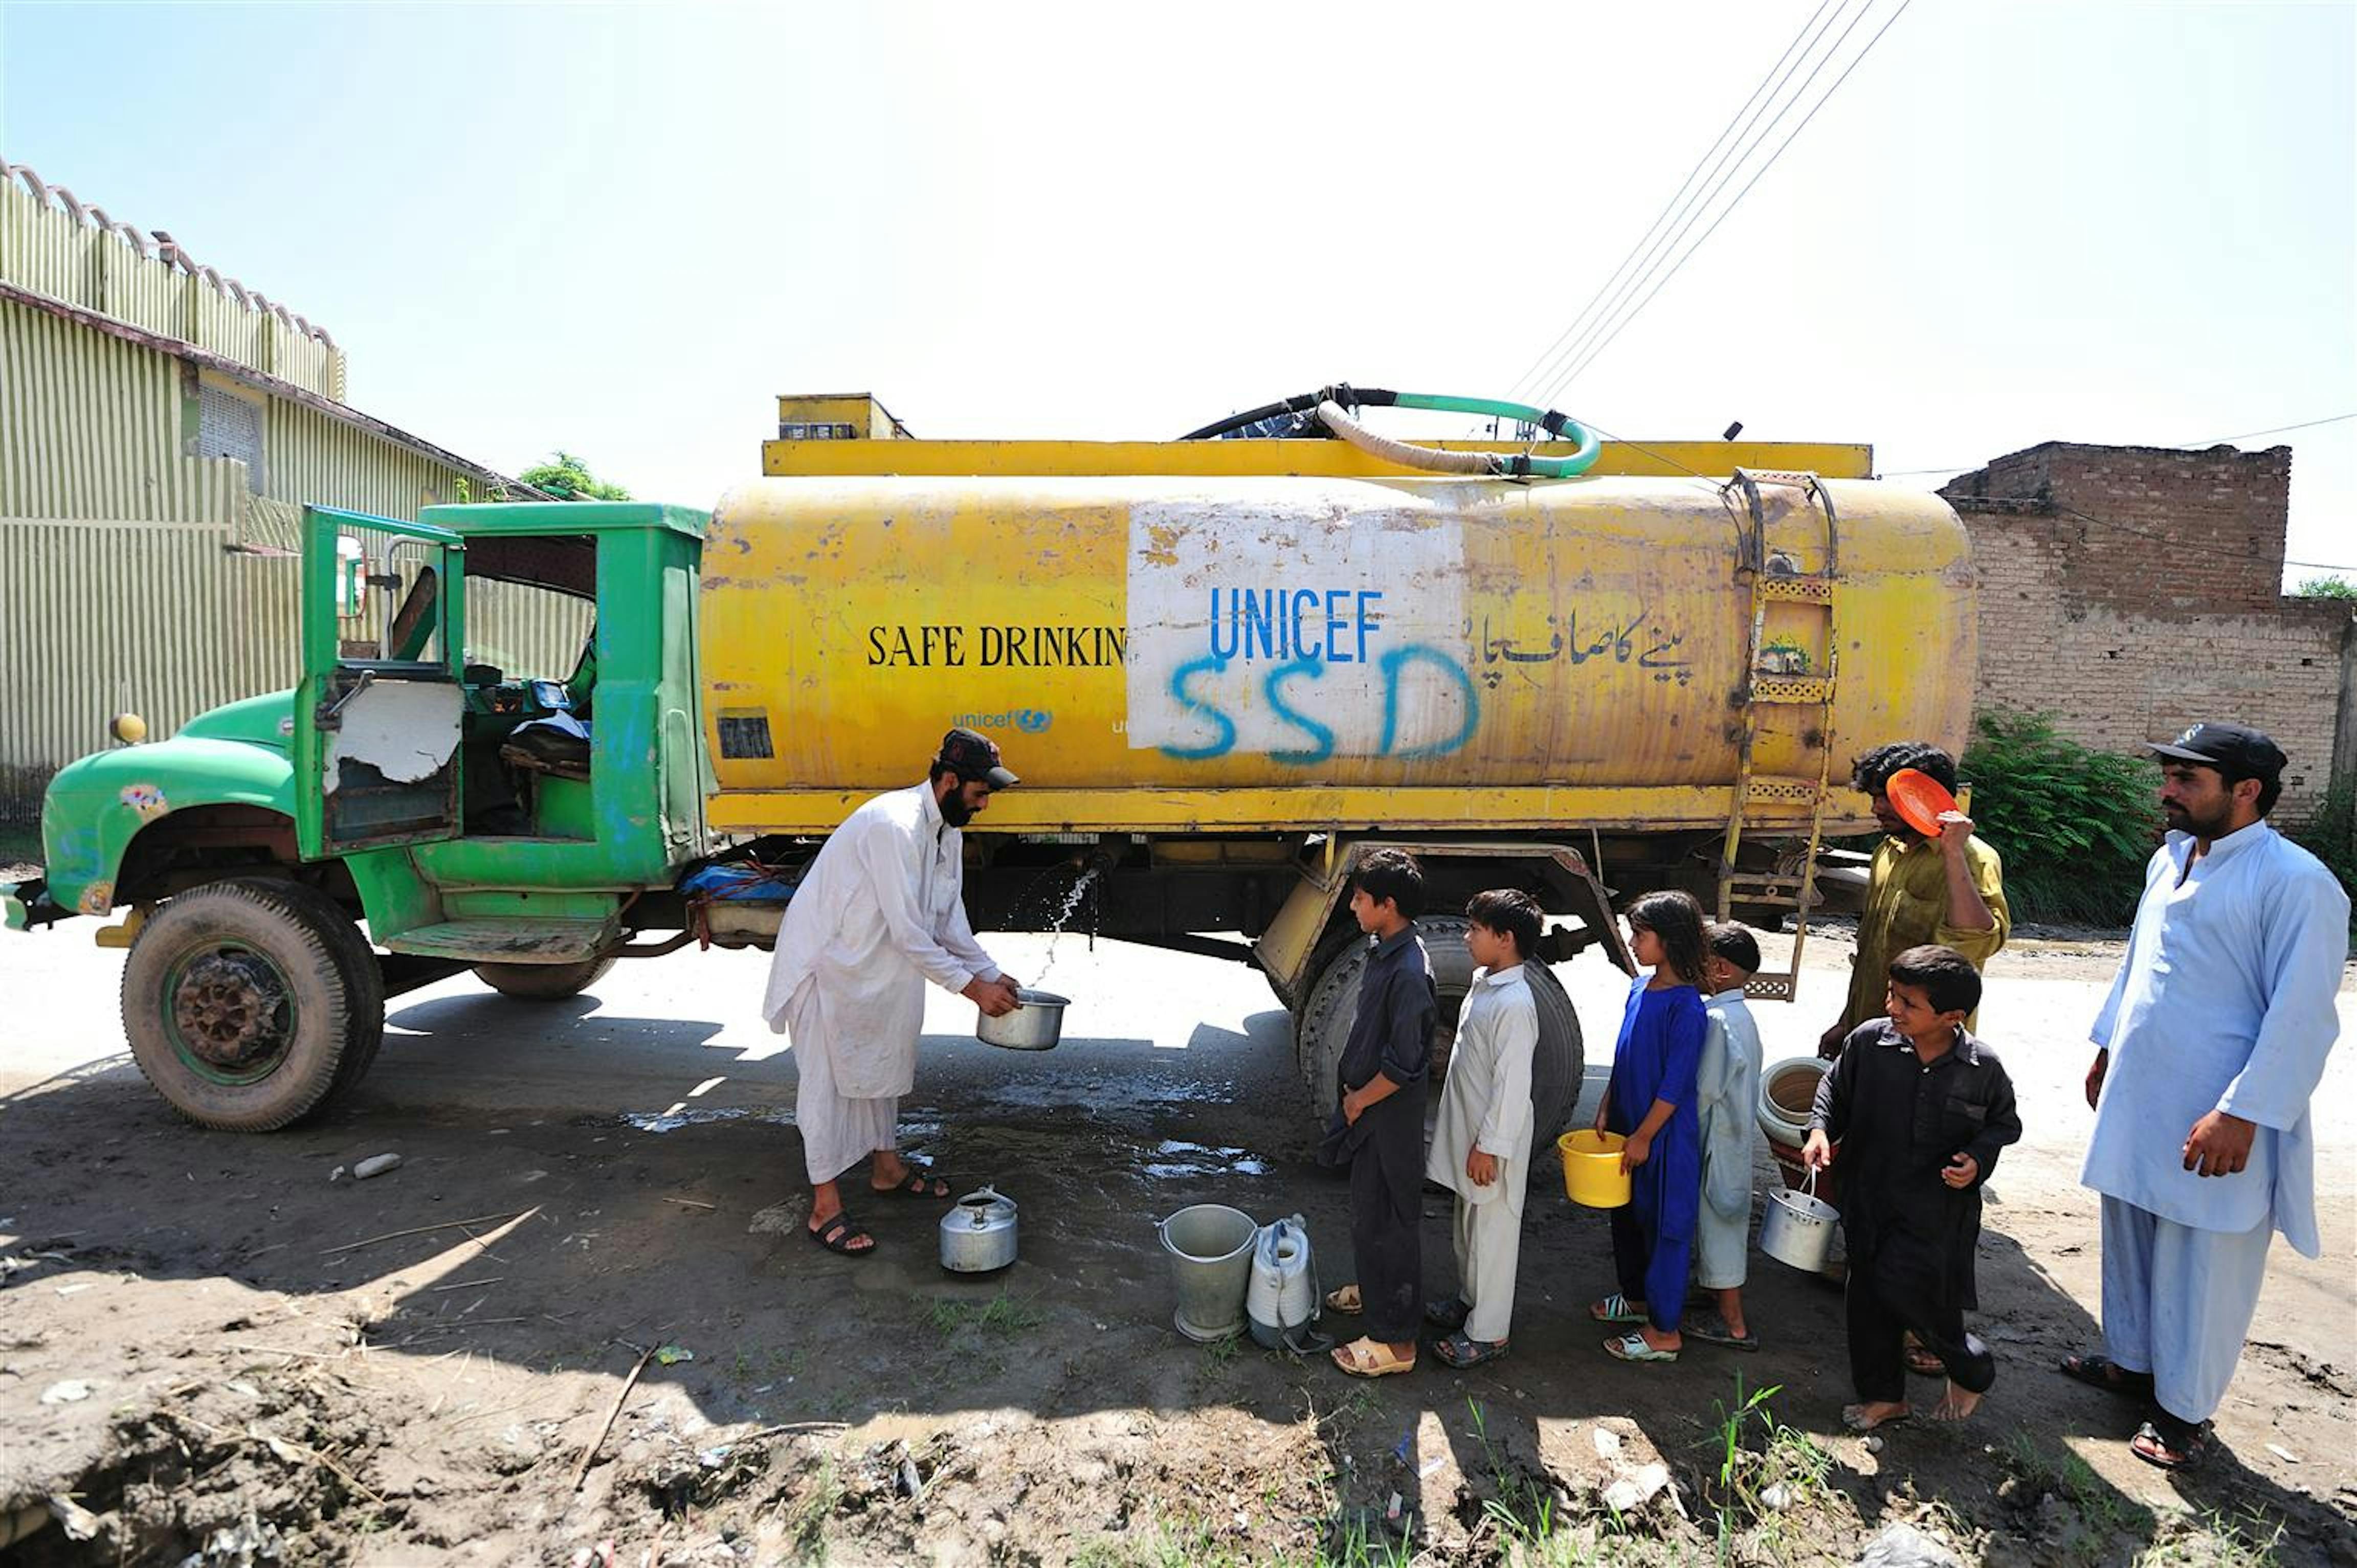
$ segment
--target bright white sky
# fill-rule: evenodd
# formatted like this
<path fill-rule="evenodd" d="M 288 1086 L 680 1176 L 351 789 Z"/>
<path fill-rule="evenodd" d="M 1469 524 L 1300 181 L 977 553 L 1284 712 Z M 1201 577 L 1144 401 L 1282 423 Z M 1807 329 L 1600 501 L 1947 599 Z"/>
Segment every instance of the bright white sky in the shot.
<path fill-rule="evenodd" d="M 1330 381 L 1502 397 L 1573 319 L 1816 7 L 1816 0 L 1640 5 L 1140 6 L 1100 4 L 698 7 L 0 5 L 0 150 L 326 324 L 350 351 L 354 404 L 508 473 L 563 445 L 641 495 L 704 505 L 757 467 L 777 392 L 873 389 L 920 435 L 1156 436 Z M 2357 412 L 2357 8 L 2345 5 L 1914 2 L 1747 200 L 1555 405 L 1630 437 L 1711 436 L 1739 417 L 1749 436 L 1871 441 L 1886 471 L 1960 468 L 2043 439 L 2174 445 Z M 2291 556 L 2357 567 L 2357 420 L 2245 442 L 2295 445 Z M 1876 0 L 1844 59 L 1899 6 Z"/>

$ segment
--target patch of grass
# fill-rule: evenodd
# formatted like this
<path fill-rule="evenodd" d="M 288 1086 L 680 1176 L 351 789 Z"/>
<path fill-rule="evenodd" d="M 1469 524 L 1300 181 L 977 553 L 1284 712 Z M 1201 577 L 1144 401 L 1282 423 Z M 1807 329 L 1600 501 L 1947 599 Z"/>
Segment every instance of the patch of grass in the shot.
<path fill-rule="evenodd" d="M 822 1456 L 818 1470 L 808 1489 L 787 1509 L 782 1520 L 789 1546 L 798 1563 L 823 1563 L 827 1558 L 823 1529 L 842 1502 L 844 1490 L 833 1455 Z"/>
<path fill-rule="evenodd" d="M 2040 1491 L 2063 1498 L 2090 1533 L 2072 1545 L 2072 1555 L 2084 1562 L 2099 1556 L 2107 1539 L 2124 1533 L 2149 1541 L 2157 1524 L 2151 1511 L 2128 1498 L 2096 1474 L 2082 1456 L 2066 1447 L 2050 1458 L 2027 1429 L 2018 1428 L 2005 1440 L 2004 1457 L 2025 1481 Z"/>
<path fill-rule="evenodd" d="M 2279 1560 L 2276 1551 L 2287 1529 L 2280 1520 L 2271 1520 L 2257 1505 L 2249 1505 L 2231 1515 L 2216 1508 L 2203 1509 L 2197 1522 L 2187 1520 L 2134 1558 L 2134 1568 L 2275 1568 Z"/>
<path fill-rule="evenodd" d="M 1013 1335 L 1034 1329 L 1045 1321 L 1045 1314 L 1004 1292 L 983 1304 L 959 1300 L 936 1300 L 929 1305 L 929 1318 L 933 1327 L 946 1338 L 969 1326 L 986 1334 Z"/>

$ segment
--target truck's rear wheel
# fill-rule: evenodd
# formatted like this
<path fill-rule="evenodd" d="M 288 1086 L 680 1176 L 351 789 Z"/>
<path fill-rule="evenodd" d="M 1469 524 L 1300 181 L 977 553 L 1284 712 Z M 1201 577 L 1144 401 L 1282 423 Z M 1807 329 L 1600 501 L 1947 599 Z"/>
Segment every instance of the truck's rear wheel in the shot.
<path fill-rule="evenodd" d="M 1584 1069 L 1583 1040 L 1575 1010 L 1558 981 L 1544 964 L 1534 962 L 1526 970 L 1541 1027 L 1533 1069 L 1534 1159 L 1568 1125 L 1581 1092 Z M 1365 941 L 1354 941 L 1332 957 L 1317 977 L 1297 1027 L 1297 1056 L 1312 1106 L 1322 1120 L 1336 1103 L 1338 1067 L 1356 1014 L 1359 987 L 1369 950 Z M 1416 922 L 1431 961 L 1441 1015 L 1435 1051 L 1446 1047 L 1471 981 L 1474 965 L 1464 940 L 1469 922 L 1459 917 L 1431 917 Z"/>
<path fill-rule="evenodd" d="M 507 996 L 522 1000 L 557 1000 L 573 996 L 591 985 L 610 970 L 617 960 L 609 956 L 566 964 L 533 964 L 491 963 L 475 966 L 475 972 L 485 983 Z"/>
<path fill-rule="evenodd" d="M 288 1125 L 357 1082 L 382 1040 L 383 992 L 372 953 L 349 918 L 325 895 L 299 884 L 250 877 L 210 884 L 173 897 L 142 927 L 126 961 L 121 990 L 125 1032 L 136 1062 L 152 1085 L 183 1115 L 202 1125 L 229 1131 L 264 1132 Z"/>

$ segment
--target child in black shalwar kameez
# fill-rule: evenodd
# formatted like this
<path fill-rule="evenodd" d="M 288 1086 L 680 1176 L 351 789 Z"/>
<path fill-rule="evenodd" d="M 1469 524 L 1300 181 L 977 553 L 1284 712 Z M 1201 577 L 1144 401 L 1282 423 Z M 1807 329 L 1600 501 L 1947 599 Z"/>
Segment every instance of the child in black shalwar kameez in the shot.
<path fill-rule="evenodd" d="M 1981 1191 L 2002 1149 L 2022 1135 L 2012 1084 L 1995 1054 L 1962 1026 L 1980 998 L 1980 978 L 1967 959 L 1950 948 L 1925 946 L 1906 950 L 1889 967 L 1888 1019 L 1862 1026 L 1846 1038 L 1841 1058 L 1819 1085 L 1803 1158 L 1814 1168 L 1832 1164 L 1836 1143 L 1846 1173 L 1841 1220 L 1847 1242 L 1846 1320 L 1853 1380 L 1861 1402 L 1844 1408 L 1844 1423 L 1859 1432 L 1909 1417 L 1903 1337 L 1908 1330 L 1943 1364 L 1950 1380 L 1933 1417 L 1954 1422 L 1970 1415 L 1995 1380 L 1995 1361 L 1984 1344 L 1964 1328 L 1981 1219 Z"/>
<path fill-rule="evenodd" d="M 1438 1007 L 1428 960 L 1414 924 L 1424 897 L 1420 868 L 1403 852 L 1385 850 L 1370 854 L 1357 874 L 1351 907 L 1363 931 L 1375 940 L 1362 975 L 1356 1014 L 1338 1072 L 1339 1106 L 1329 1133 L 1329 1161 L 1351 1165 L 1351 1237 L 1358 1282 L 1329 1294 L 1327 1305 L 1343 1312 L 1364 1311 L 1366 1335 L 1331 1351 L 1338 1368 L 1354 1376 L 1373 1377 L 1413 1370 L 1423 1315 L 1420 1231 L 1424 1172 L 1424 1086 Z"/>

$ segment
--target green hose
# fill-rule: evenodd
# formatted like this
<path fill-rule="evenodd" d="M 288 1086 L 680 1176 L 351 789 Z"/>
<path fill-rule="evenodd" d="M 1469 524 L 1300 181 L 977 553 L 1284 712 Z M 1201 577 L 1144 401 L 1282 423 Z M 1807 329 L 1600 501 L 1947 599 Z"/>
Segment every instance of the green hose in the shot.
<path fill-rule="evenodd" d="M 1578 476 L 1593 466 L 1600 454 L 1600 441 L 1594 432 L 1555 413 L 1510 402 L 1441 394 L 1394 393 L 1394 406 L 1505 418 L 1542 427 L 1556 438 L 1577 441 L 1577 450 L 1566 458 L 1519 455 L 1500 457 L 1506 477 L 1567 478 Z"/>

